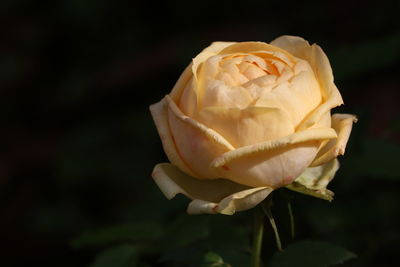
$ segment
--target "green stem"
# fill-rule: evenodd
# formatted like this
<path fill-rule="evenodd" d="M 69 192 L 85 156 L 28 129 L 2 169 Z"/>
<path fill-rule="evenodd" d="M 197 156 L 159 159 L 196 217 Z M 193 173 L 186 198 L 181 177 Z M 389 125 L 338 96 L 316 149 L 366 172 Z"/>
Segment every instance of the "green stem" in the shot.
<path fill-rule="evenodd" d="M 257 206 L 254 210 L 254 224 L 253 243 L 252 254 L 251 263 L 251 267 L 261 267 L 261 251 L 263 238 L 263 234 L 265 217 L 261 207 Z"/>
<path fill-rule="evenodd" d="M 277 247 L 279 251 L 283 251 L 279 234 L 276 223 L 273 216 L 271 210 L 272 202 L 272 198 L 270 195 L 261 205 L 262 209 L 267 217 L 271 225 L 274 232 L 276 243 Z"/>
<path fill-rule="evenodd" d="M 288 200 L 288 210 L 290 219 L 291 231 L 291 236 L 293 240 L 295 236 L 295 223 L 293 214 L 292 207 L 290 200 Z"/>

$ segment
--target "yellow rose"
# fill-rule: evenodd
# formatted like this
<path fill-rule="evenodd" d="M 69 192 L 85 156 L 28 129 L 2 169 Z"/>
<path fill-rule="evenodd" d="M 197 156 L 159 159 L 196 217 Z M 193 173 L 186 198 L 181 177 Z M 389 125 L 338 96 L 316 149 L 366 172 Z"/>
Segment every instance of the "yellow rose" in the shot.
<path fill-rule="evenodd" d="M 254 207 L 275 189 L 286 186 L 291 189 L 328 199 L 332 198 L 332 193 L 326 187 L 338 168 L 336 157 L 344 153 L 355 116 L 346 114 L 330 114 L 331 109 L 344 103 L 333 81 L 332 71 L 327 57 L 317 44 L 311 45 L 301 37 L 283 36 L 268 44 L 260 42 L 215 42 L 194 58 L 178 80 L 171 93 L 150 108 L 165 151 L 172 164 L 164 163 L 155 166 L 152 177 L 168 199 L 181 192 L 193 200 L 188 207 L 188 213 L 218 213 L 229 214 Z"/>

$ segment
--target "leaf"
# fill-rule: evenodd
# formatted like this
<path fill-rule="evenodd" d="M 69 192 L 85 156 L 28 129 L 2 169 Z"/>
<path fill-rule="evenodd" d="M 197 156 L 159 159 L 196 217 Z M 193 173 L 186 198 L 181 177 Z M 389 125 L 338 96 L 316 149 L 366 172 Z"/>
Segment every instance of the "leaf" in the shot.
<path fill-rule="evenodd" d="M 166 252 L 188 246 L 196 242 L 209 238 L 209 221 L 207 216 L 189 216 L 185 214 L 177 217 L 166 228 L 166 233 L 164 237 L 158 242 L 158 246 L 161 251 L 166 251 Z"/>
<path fill-rule="evenodd" d="M 322 267 L 331 266 L 342 263 L 348 260 L 355 258 L 356 256 L 355 254 L 341 247 L 325 242 L 317 241 L 305 240 L 293 244 L 289 246 L 282 252 L 278 252 L 274 254 L 271 260 L 270 265 L 273 267 L 290 267 L 294 266 L 299 267 Z"/>
<path fill-rule="evenodd" d="M 95 260 L 89 267 L 123 267 L 136 266 L 137 254 L 137 249 L 133 246 L 128 244 L 124 244 L 119 246 L 110 248 L 102 252 L 97 256 Z"/>
<path fill-rule="evenodd" d="M 204 256 L 204 265 L 203 263 L 202 267 L 228 267 L 232 266 L 226 263 L 225 263 L 221 256 L 214 252 L 210 251 L 211 252 L 207 252 Z"/>
<path fill-rule="evenodd" d="M 153 222 L 142 222 L 140 223 L 136 223 L 119 225 L 103 229 L 95 230 L 84 233 L 77 238 L 71 241 L 71 247 L 78 248 L 92 246 L 99 246 L 111 243 L 118 241 L 130 241 L 153 240 L 158 239 L 163 233 L 162 227 L 160 224 Z"/>

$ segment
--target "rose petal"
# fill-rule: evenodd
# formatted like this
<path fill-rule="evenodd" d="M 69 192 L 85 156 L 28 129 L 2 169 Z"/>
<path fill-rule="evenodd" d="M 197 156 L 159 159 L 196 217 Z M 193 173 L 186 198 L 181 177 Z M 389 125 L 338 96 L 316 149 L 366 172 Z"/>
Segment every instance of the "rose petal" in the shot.
<path fill-rule="evenodd" d="M 294 182 L 286 187 L 291 190 L 305 194 L 317 197 L 331 201 L 333 198 L 334 193 L 326 188 L 328 184 L 333 178 L 336 172 L 339 168 L 339 163 L 337 159 L 334 159 L 320 166 L 307 168 Z"/>
<path fill-rule="evenodd" d="M 334 114 L 332 117 L 332 128 L 336 131 L 338 136 L 337 139 L 333 139 L 328 142 L 325 146 L 321 148 L 311 166 L 317 166 L 325 163 L 335 158 L 339 155 L 343 155 L 345 153 L 345 149 L 352 129 L 352 124 L 358 120 L 354 115 L 346 114 Z"/>
<path fill-rule="evenodd" d="M 183 171 L 189 174 L 193 175 L 193 173 L 180 156 L 177 150 L 171 134 L 170 127 L 168 123 L 168 109 L 167 104 L 165 99 L 163 99 L 157 103 L 150 106 L 150 110 L 154 121 L 156 126 L 165 152 L 169 160 L 175 165 Z"/>
<path fill-rule="evenodd" d="M 275 107 L 285 111 L 290 117 L 290 123 L 295 126 L 299 125 L 304 119 L 311 112 L 321 104 L 321 92 L 317 81 L 314 76 L 311 68 L 307 62 L 300 60 L 296 66 L 296 75 L 289 80 L 291 81 L 281 82 L 271 91 L 267 90 L 262 93 L 256 103 L 257 106 Z"/>
<path fill-rule="evenodd" d="M 194 58 L 193 57 L 192 63 L 193 61 L 192 67 L 191 69 L 197 83 L 199 84 L 198 77 L 198 72 L 203 62 L 204 62 L 211 57 L 215 56 L 216 55 L 222 50 L 227 47 L 228 47 L 233 44 L 235 44 L 235 42 L 213 42 L 210 46 L 206 48 Z"/>
<path fill-rule="evenodd" d="M 317 44 L 310 45 L 307 41 L 302 38 L 294 36 L 282 36 L 271 42 L 271 45 L 277 46 L 289 52 L 294 56 L 308 61 L 314 71 L 315 74 L 322 90 L 323 104 L 317 108 L 298 126 L 297 130 L 302 130 L 310 127 L 318 121 L 319 121 L 321 116 L 334 107 L 341 105 L 343 101 L 341 96 L 333 81 L 333 76 L 331 67 L 328 58 L 321 48 Z"/>
<path fill-rule="evenodd" d="M 299 132 L 277 140 L 269 141 L 243 147 L 228 152 L 216 158 L 211 164 L 212 167 L 217 169 L 221 177 L 226 178 L 238 183 L 254 187 L 261 186 L 268 186 L 274 188 L 280 187 L 290 183 L 309 166 L 316 154 L 321 140 L 336 138 L 336 132 L 330 128 L 315 128 Z"/>
<path fill-rule="evenodd" d="M 171 164 L 166 163 L 162 163 L 156 165 L 153 171 L 153 178 L 161 190 L 168 199 L 172 199 L 176 194 L 181 193 L 193 200 L 188 207 L 188 213 L 192 214 L 209 213 L 220 213 L 230 215 L 236 212 L 252 208 L 268 196 L 273 190 L 267 187 L 252 188 L 242 185 L 237 184 L 228 180 L 221 179 L 209 180 L 199 180 L 184 173 Z"/>
<path fill-rule="evenodd" d="M 287 136 L 294 133 L 294 128 L 289 115 L 284 111 L 278 108 L 258 107 L 251 107 L 244 109 L 220 107 L 208 107 L 201 110 L 196 119 L 204 124 L 208 127 L 213 129 L 223 136 L 227 140 L 236 148 L 270 140 L 274 140 L 283 136 Z"/>
<path fill-rule="evenodd" d="M 187 210 L 189 214 L 215 213 L 219 213 L 227 215 L 231 215 L 238 211 L 242 211 L 247 210 L 252 208 L 258 204 L 266 198 L 273 190 L 272 188 L 268 187 L 257 187 L 253 188 L 234 193 L 222 199 L 218 204 L 196 199 L 192 201 L 189 205 Z"/>
<path fill-rule="evenodd" d="M 168 104 L 168 120 L 172 136 L 178 152 L 182 159 L 189 167 L 197 178 L 217 178 L 219 177 L 216 171 L 212 168 L 208 167 L 213 159 L 226 152 L 233 150 L 233 146 L 215 131 L 207 127 L 193 119 L 183 114 L 169 96 L 166 96 L 165 99 Z"/>
<path fill-rule="evenodd" d="M 179 78 L 177 82 L 175 84 L 170 94 L 169 94 L 172 99 L 177 103 L 178 103 L 184 89 L 190 81 L 193 76 L 192 72 L 192 68 L 193 64 L 191 62 L 186 68 Z"/>
<path fill-rule="evenodd" d="M 276 55 L 279 60 L 283 60 L 285 62 L 290 65 L 292 63 L 296 61 L 291 54 L 287 51 L 277 46 L 273 46 L 273 45 L 261 42 L 239 42 L 241 43 L 236 43 L 228 46 L 223 49 L 218 53 L 220 54 L 249 53 L 256 52 L 260 52 L 264 53 L 266 52 L 270 52 L 273 56 Z"/>

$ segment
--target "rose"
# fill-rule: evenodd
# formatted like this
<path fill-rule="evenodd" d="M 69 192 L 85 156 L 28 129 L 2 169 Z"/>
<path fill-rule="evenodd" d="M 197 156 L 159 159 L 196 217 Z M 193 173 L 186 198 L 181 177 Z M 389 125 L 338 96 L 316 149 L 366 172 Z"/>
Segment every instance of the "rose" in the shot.
<path fill-rule="evenodd" d="M 260 42 L 215 42 L 195 57 L 183 73 L 169 95 L 150 107 L 151 112 L 163 144 L 164 150 L 172 164 L 165 163 L 156 165 L 153 172 L 155 182 L 169 199 L 181 192 L 193 200 L 188 207 L 188 213 L 215 213 L 232 214 L 236 211 L 252 208 L 275 189 L 285 186 L 294 190 L 328 199 L 332 199 L 332 193 L 326 187 L 338 168 L 336 157 L 344 154 L 355 116 L 346 114 L 330 114 L 331 109 L 343 103 L 341 96 L 333 81 L 332 71 L 327 57 L 317 44 L 310 45 L 302 38 L 283 35 L 269 44 Z"/>

